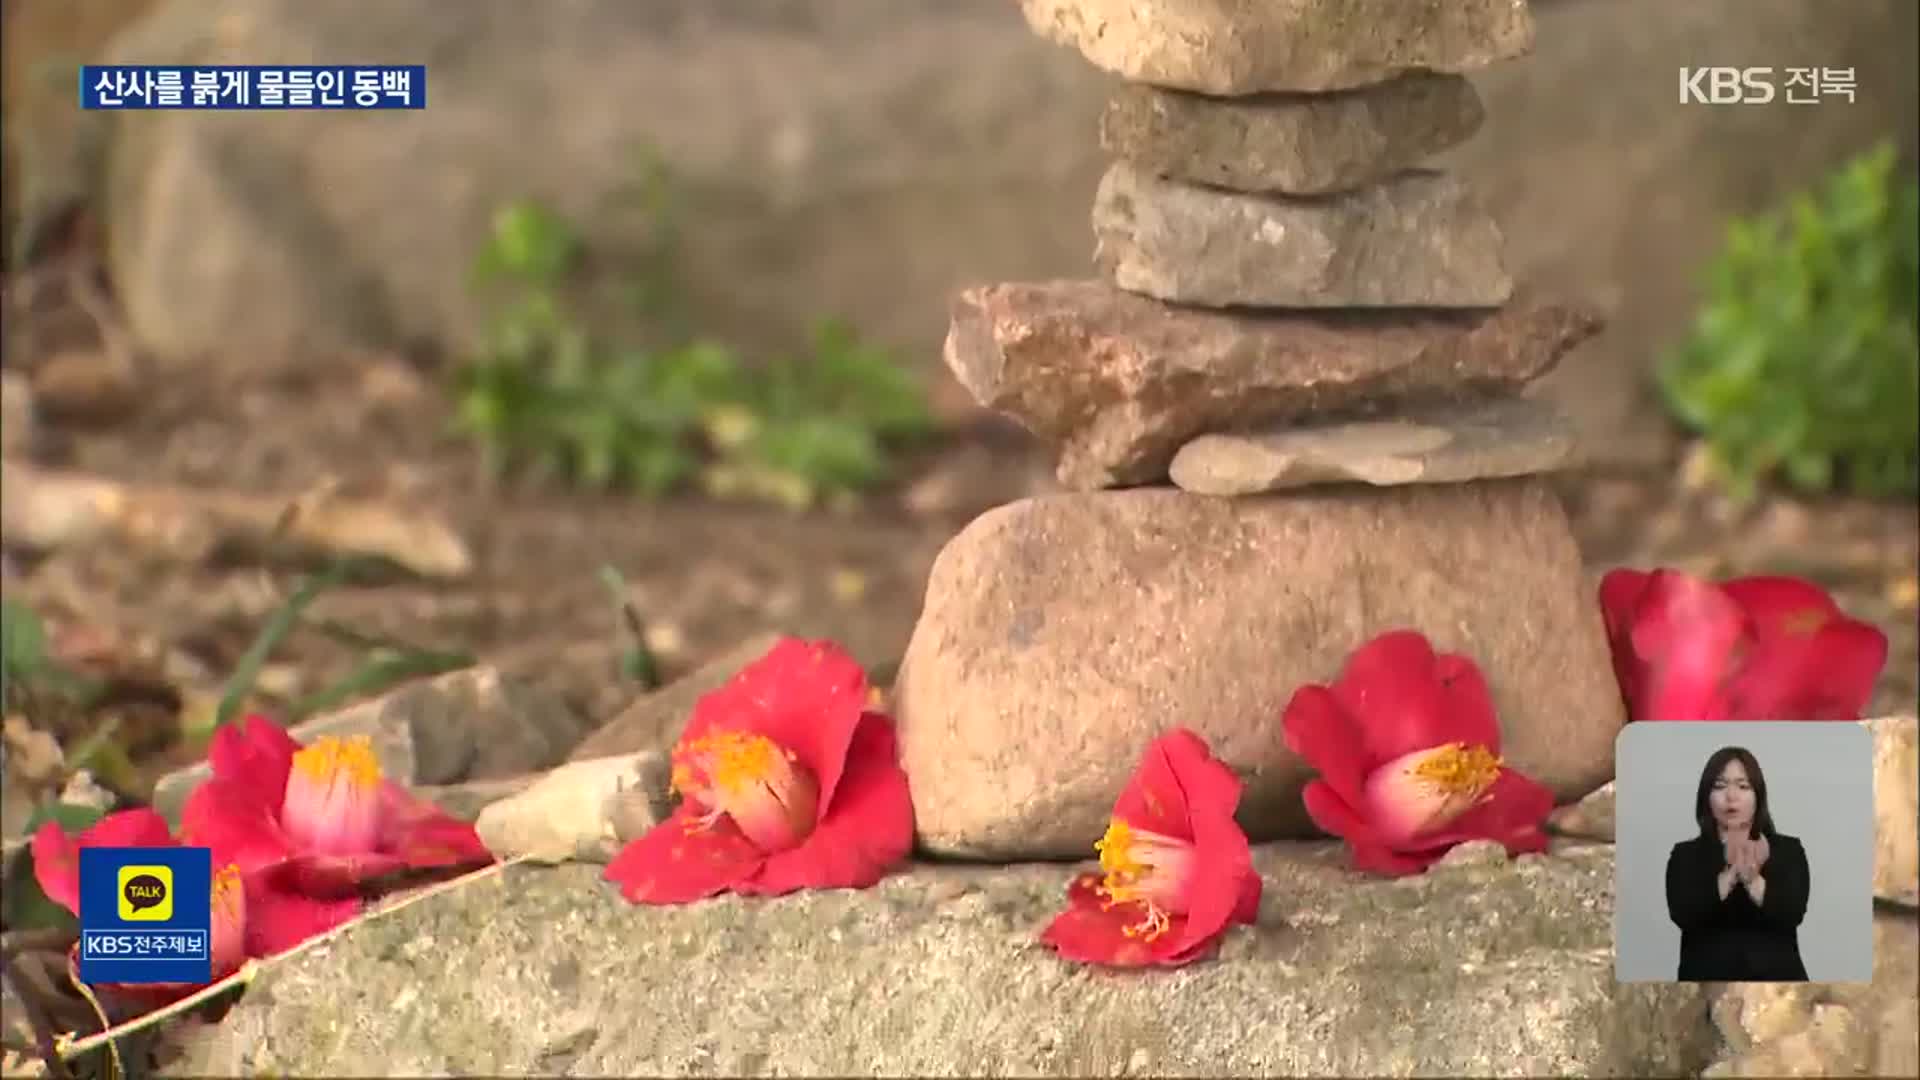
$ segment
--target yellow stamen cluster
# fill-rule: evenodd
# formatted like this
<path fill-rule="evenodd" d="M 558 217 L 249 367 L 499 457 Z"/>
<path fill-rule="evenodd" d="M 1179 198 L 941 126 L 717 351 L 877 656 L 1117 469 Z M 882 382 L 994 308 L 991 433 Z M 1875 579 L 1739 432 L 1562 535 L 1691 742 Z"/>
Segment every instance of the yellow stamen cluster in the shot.
<path fill-rule="evenodd" d="M 381 770 L 369 737 L 362 735 L 349 737 L 323 736 L 295 754 L 292 763 L 294 769 L 312 780 L 328 782 L 342 777 L 357 786 L 372 787 L 381 780 Z"/>
<path fill-rule="evenodd" d="M 683 747 L 680 755 L 697 765 L 706 785 L 726 790 L 736 790 L 764 780 L 779 771 L 782 761 L 793 762 L 794 755 L 764 736 L 742 731 L 718 731 L 695 740 Z M 675 789 L 683 792 L 696 779 L 690 764 L 682 760 L 672 770 Z"/>
<path fill-rule="evenodd" d="M 1447 795 L 1479 799 L 1497 779 L 1502 766 L 1502 760 L 1482 745 L 1468 745 L 1456 742 L 1437 747 L 1413 768 L 1414 775 Z"/>
<path fill-rule="evenodd" d="M 1146 910 L 1143 920 L 1122 929 L 1125 936 L 1151 942 L 1166 933 L 1170 926 L 1170 917 L 1157 904 L 1143 896 L 1143 881 L 1155 868 L 1138 857 L 1135 832 L 1127 823 L 1113 818 L 1104 835 L 1095 845 L 1104 875 L 1099 890 L 1106 899 L 1102 907 L 1109 908 L 1121 903 L 1138 903 Z"/>
<path fill-rule="evenodd" d="M 702 795 L 710 791 L 721 799 L 790 772 L 796 757 L 766 736 L 738 730 L 714 731 L 685 744 L 676 751 L 671 776 L 671 789 L 682 795 Z M 709 805 L 709 813 L 686 820 L 684 828 L 690 832 L 710 827 L 726 812 L 721 805 Z M 712 804 L 721 801 L 708 797 L 703 800 Z"/>

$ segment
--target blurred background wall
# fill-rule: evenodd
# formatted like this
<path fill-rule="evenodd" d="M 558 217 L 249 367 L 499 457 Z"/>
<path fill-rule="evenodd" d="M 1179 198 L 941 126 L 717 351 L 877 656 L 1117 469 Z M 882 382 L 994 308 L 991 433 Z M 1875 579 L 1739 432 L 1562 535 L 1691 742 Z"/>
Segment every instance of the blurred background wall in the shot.
<path fill-rule="evenodd" d="M 1012 0 L 394 0 L 6 0 L 4 44 L 5 189 L 10 235 L 31 244 L 84 207 L 103 241 L 113 287 L 142 346 L 160 363 L 308 363 L 349 348 L 454 353 L 474 345 L 484 317 L 467 272 L 497 207 L 530 196 L 579 221 L 601 262 L 616 266 L 652 228 L 647 217 L 608 208 L 642 151 L 656 155 L 672 176 L 683 248 L 675 270 L 693 320 L 750 347 L 788 346 L 822 313 L 834 313 L 934 370 L 951 292 L 971 281 L 1089 274 L 1089 199 L 1104 163 L 1094 126 L 1108 83 L 1076 55 L 1030 36 Z M 1666 432 L 1642 391 L 1648 362 L 1687 324 L 1698 275 L 1732 215 L 1760 210 L 1883 137 L 1898 139 L 1910 169 L 1920 122 L 1914 58 L 1920 8 L 1910 0 L 1548 0 L 1536 3 L 1539 47 L 1531 58 L 1476 76 L 1490 115 L 1481 135 L 1454 155 L 1505 224 L 1516 274 L 1526 287 L 1588 300 L 1608 313 L 1611 327 L 1542 386 L 1595 434 L 1603 458 L 1654 461 Z M 430 107 L 417 114 L 77 113 L 73 64 L 82 62 L 427 63 Z M 1856 99 L 1748 107 L 1681 105 L 1676 72 L 1684 65 L 1854 68 Z"/>

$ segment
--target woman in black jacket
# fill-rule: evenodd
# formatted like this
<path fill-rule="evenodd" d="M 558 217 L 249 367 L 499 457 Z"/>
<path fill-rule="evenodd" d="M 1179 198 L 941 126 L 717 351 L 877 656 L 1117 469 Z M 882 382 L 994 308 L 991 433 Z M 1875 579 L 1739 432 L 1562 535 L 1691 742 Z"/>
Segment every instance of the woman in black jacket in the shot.
<path fill-rule="evenodd" d="M 1682 932 L 1677 979 L 1681 981 L 1807 981 L 1796 932 L 1804 916 L 1809 894 L 1809 869 L 1804 849 L 1796 838 L 1778 832 L 1770 816 L 1765 781 L 1757 760 L 1743 747 L 1723 747 L 1709 758 L 1699 780 L 1695 810 L 1700 836 L 1673 846 L 1665 874 L 1669 917 Z"/>

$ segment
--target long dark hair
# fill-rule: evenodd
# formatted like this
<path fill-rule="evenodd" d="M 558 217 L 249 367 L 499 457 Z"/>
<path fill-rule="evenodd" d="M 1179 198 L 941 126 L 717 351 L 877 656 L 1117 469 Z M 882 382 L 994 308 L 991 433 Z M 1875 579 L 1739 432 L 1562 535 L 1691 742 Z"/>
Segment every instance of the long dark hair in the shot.
<path fill-rule="evenodd" d="M 1711 813 L 1709 801 L 1713 786 L 1730 761 L 1740 761 L 1755 796 L 1755 808 L 1750 828 L 1750 836 L 1757 838 L 1764 835 L 1771 840 L 1777 832 L 1770 814 L 1766 783 L 1760 766 L 1753 754 L 1743 747 L 1727 746 L 1716 751 L 1709 757 L 1699 779 L 1696 798 L 1696 817 L 1702 838 L 1717 839 L 1718 829 Z"/>

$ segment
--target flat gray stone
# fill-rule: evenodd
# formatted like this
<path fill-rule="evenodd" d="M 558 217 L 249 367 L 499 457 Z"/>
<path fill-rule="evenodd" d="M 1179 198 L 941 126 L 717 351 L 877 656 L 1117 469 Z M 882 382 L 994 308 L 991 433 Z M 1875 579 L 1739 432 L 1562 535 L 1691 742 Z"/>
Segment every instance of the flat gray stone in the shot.
<path fill-rule="evenodd" d="M 1106 151 L 1159 175 L 1241 191 L 1292 194 L 1322 194 L 1351 190 L 1382 181 L 1470 138 L 1484 122 L 1484 108 L 1472 84 L 1462 76 L 1418 73 L 1375 86 L 1335 94 L 1278 94 L 1241 98 L 1218 98 L 1138 84 L 1124 84 L 1110 100 L 1102 117 L 1101 140 Z"/>
<path fill-rule="evenodd" d="M 1444 3 L 1413 3 L 1406 0 L 1053 0 L 1021 0 L 1028 21 L 1041 36 L 1077 49 L 1092 63 L 1127 80 L 1220 95 L 1237 95 L 1265 91 L 1328 91 L 1376 83 L 1408 71 L 1466 72 L 1526 54 L 1533 45 L 1534 23 L 1526 0 L 1450 0 Z"/>
<path fill-rule="evenodd" d="M 960 384 L 983 405 L 1009 415 L 1058 451 L 1057 477 L 1062 485 L 1080 490 L 1164 481 L 1177 448 L 1198 435 L 1391 407 L 1411 401 L 1515 394 L 1600 330 L 1599 320 L 1589 311 L 1563 305 L 1514 303 L 1490 311 L 1405 310 L 1224 312 L 1168 305 L 1096 280 L 998 284 L 966 289 L 953 302 L 944 358 Z"/>
<path fill-rule="evenodd" d="M 1182 447 L 1171 464 L 1171 478 L 1178 487 L 1197 494 L 1236 496 L 1339 483 L 1359 483 L 1377 486 L 1450 483 L 1547 473 L 1562 467 L 1574 458 L 1575 440 L 1571 426 L 1553 407 L 1520 397 L 1449 404 L 1382 418 L 1296 426 L 1260 433 L 1202 435 Z"/>
<path fill-rule="evenodd" d="M 548 863 L 570 860 L 606 863 L 627 843 L 664 821 L 673 807 L 669 756 L 660 751 L 643 751 L 611 757 L 570 762 L 547 773 L 524 789 L 488 805 L 473 819 L 477 834 L 489 850 L 502 859 L 521 857 Z"/>
<path fill-rule="evenodd" d="M 1409 171 L 1383 183 L 1347 193 L 1309 198 L 1231 192 L 1158 177 L 1124 161 L 1111 166 L 1097 190 L 1092 218 L 1097 240 L 1095 265 L 1118 286 L 1163 300 L 1207 307 L 1495 307 L 1510 300 L 1514 288 L 1503 263 L 1504 237 L 1495 221 L 1456 178 L 1435 171 Z"/>
<path fill-rule="evenodd" d="M 470 781 L 447 785 L 431 785 L 414 787 L 413 793 L 422 799 L 435 805 L 458 820 L 473 822 L 488 805 L 521 793 L 535 783 L 543 774 L 536 773 L 503 779 Z"/>
<path fill-rule="evenodd" d="M 560 764 L 588 729 L 588 722 L 561 696 L 486 665 L 410 682 L 381 696 L 298 724 L 289 732 L 304 744 L 322 736 L 369 736 L 384 776 L 408 786 L 439 788 L 469 781 L 505 780 Z M 212 774 L 205 762 L 166 775 L 156 783 L 151 805 L 175 824 L 190 792 Z M 462 810 L 473 801 L 470 797 L 440 792 Z"/>
<path fill-rule="evenodd" d="M 696 669 L 640 697 L 579 742 L 567 760 L 582 761 L 652 750 L 670 750 L 699 698 L 721 687 L 742 669 L 768 652 L 781 635 L 764 631 L 750 636 L 727 651 L 716 655 Z"/>
<path fill-rule="evenodd" d="M 1063 902 L 1068 866 L 918 867 L 870 890 L 806 893 L 768 901 L 726 897 L 671 909 L 627 906 L 592 866 L 519 867 L 353 928 L 331 944 L 266 969 L 186 1071 L 198 1075 L 804 1075 L 1033 1076 L 1696 1075 L 1715 1042 L 1698 987 L 1616 984 L 1610 960 L 1612 863 L 1610 848 L 1570 848 L 1557 856 L 1450 866 L 1402 882 L 1353 876 L 1331 844 L 1256 849 L 1266 888 L 1258 926 L 1229 932 L 1218 960 L 1175 971 L 1119 975 L 1069 965 L 1034 940 Z"/>

